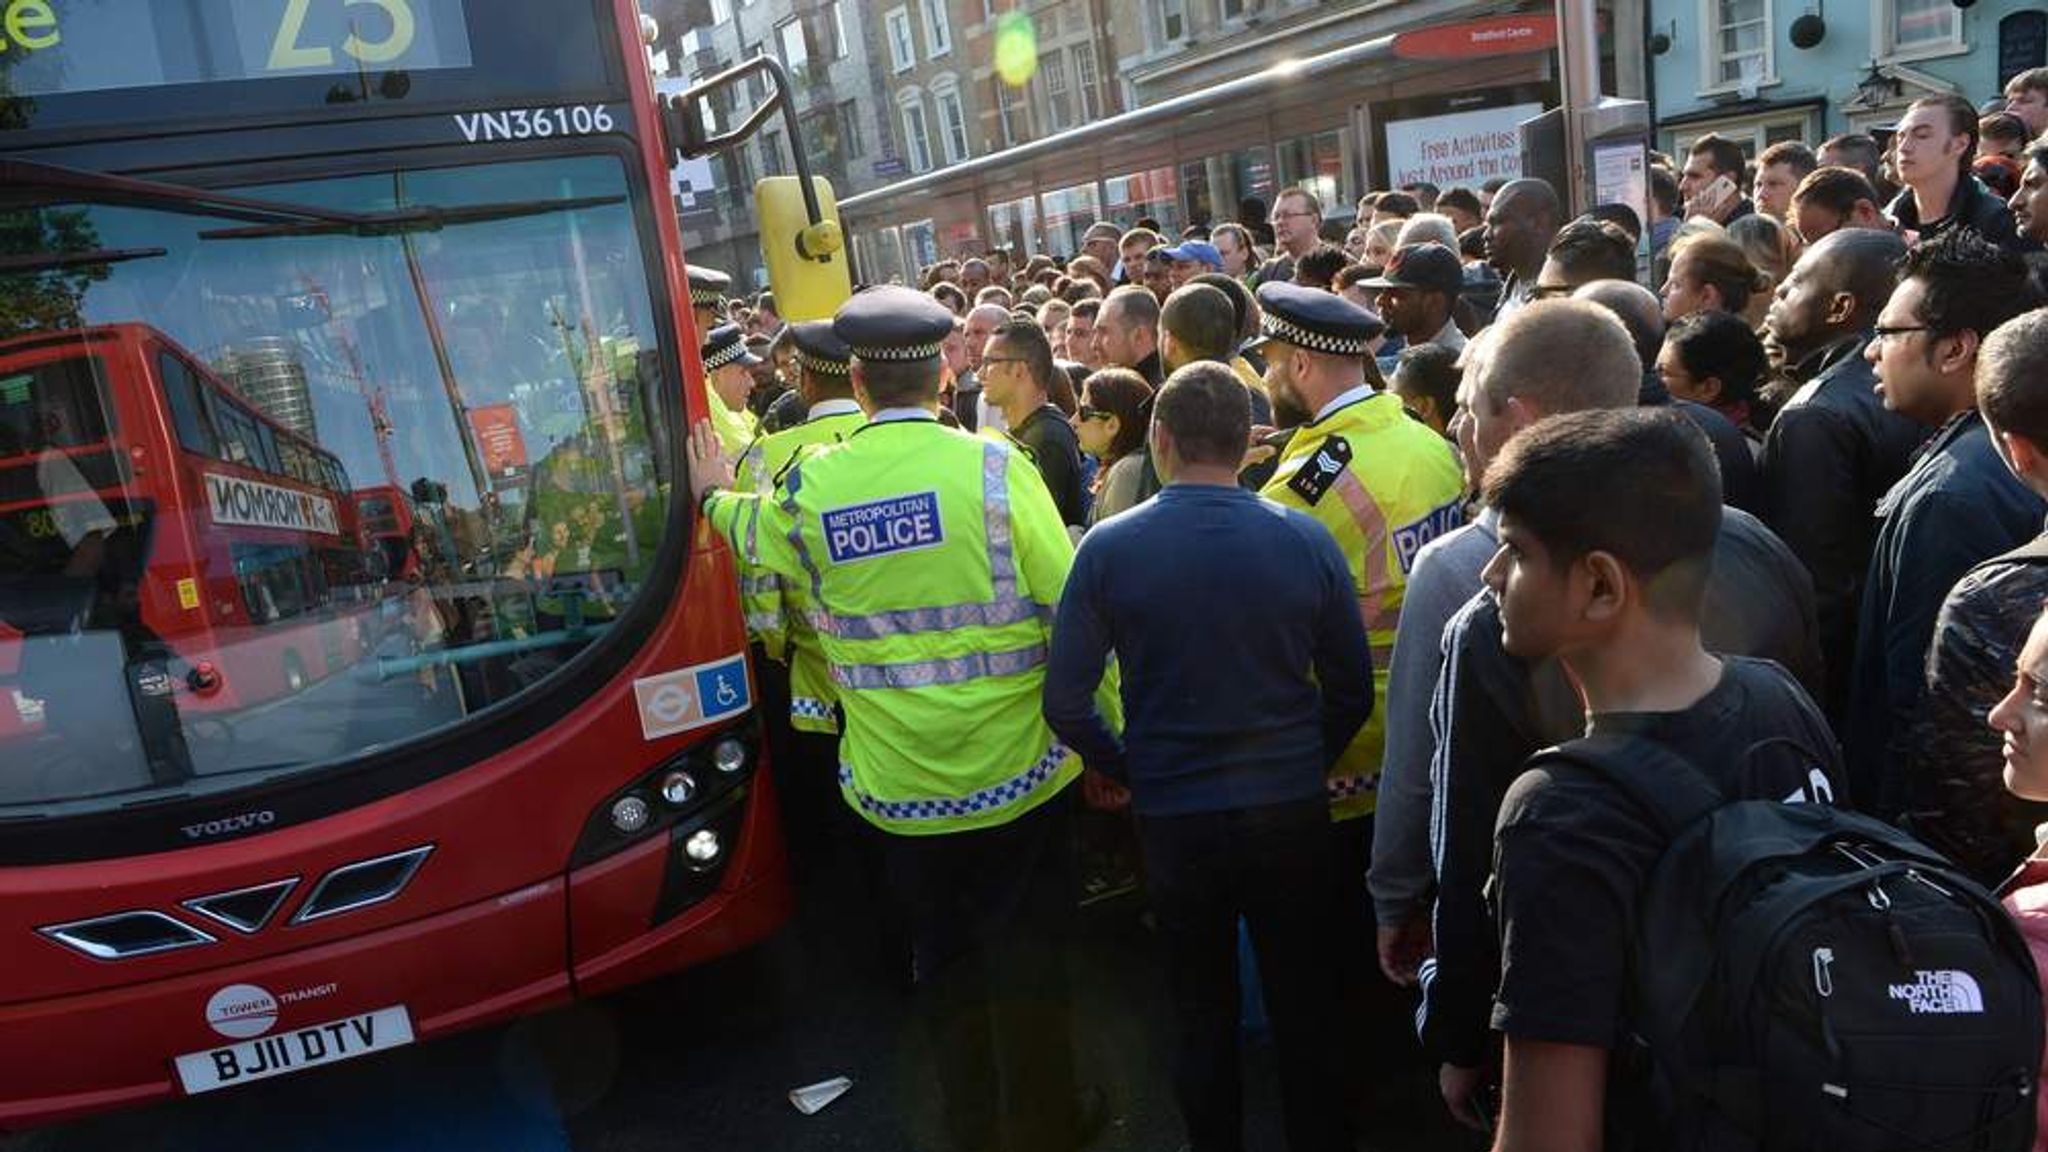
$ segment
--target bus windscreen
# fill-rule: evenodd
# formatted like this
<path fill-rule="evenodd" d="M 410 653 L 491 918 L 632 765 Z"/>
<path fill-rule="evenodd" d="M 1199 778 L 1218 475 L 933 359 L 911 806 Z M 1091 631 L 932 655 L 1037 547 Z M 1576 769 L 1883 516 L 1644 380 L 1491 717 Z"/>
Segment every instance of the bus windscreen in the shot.
<path fill-rule="evenodd" d="M 438 733 L 555 679 L 648 590 L 671 519 L 673 387 L 624 161 L 591 153 L 450 167 L 358 171 L 219 192 L 304 209 L 320 226 L 253 227 L 193 202 L 49 196 L 0 212 L 0 236 L 26 237 L 43 252 L 161 249 L 156 259 L 0 271 L 0 606 L 0 742 L 0 759 L 38 769 L 0 775 L 0 810 L 311 771 Z M 174 683 L 173 708 L 137 703 L 129 725 L 95 724 L 95 715 L 144 684 Z"/>

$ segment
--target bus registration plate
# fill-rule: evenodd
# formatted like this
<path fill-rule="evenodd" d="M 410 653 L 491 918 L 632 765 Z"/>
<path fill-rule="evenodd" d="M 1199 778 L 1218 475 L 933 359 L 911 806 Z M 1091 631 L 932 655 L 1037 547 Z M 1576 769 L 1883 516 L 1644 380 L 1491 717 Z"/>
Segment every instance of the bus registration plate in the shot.
<path fill-rule="evenodd" d="M 210 1050 L 177 1056 L 174 1064 L 185 1093 L 192 1095 L 350 1059 L 372 1052 L 404 1046 L 415 1040 L 410 1019 L 405 1007 L 389 1007 L 331 1022 L 275 1033 Z"/>

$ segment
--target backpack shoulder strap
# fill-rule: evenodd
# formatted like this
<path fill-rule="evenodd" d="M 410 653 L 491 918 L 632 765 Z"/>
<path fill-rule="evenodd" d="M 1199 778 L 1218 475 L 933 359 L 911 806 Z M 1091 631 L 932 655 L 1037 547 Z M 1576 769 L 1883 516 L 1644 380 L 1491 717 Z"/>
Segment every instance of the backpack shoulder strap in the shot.
<path fill-rule="evenodd" d="M 1658 742 L 1640 736 L 1597 733 L 1538 752 L 1526 767 L 1541 767 L 1551 763 L 1567 763 L 1589 770 L 1616 786 L 1668 840 L 1727 802 L 1721 790 L 1689 761 Z"/>

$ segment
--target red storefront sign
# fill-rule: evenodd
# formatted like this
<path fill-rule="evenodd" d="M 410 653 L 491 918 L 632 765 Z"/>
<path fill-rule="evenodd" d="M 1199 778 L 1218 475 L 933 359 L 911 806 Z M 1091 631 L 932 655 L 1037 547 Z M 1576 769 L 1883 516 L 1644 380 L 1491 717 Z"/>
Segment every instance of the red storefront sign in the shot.
<path fill-rule="evenodd" d="M 1557 38 L 1556 18 L 1553 14 L 1541 13 L 1487 19 L 1422 28 L 1398 34 L 1391 49 L 1398 58 L 1412 60 L 1461 60 L 1549 50 L 1555 46 Z"/>

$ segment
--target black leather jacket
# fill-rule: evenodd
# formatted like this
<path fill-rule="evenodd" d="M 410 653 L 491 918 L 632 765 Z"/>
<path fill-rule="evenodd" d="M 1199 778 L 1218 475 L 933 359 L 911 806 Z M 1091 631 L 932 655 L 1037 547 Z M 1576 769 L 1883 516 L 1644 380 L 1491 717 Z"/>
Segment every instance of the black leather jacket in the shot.
<path fill-rule="evenodd" d="M 1792 373 L 1806 381 L 1779 413 L 1766 436 L 1761 459 L 1763 518 L 1812 574 L 1828 688 L 1822 703 L 1830 720 L 1840 726 L 1844 713 L 1859 603 L 1875 540 L 1877 503 L 1904 473 L 1928 430 L 1885 408 L 1874 391 L 1875 372 L 1862 355 L 1869 333 L 1849 335 L 1809 355 Z"/>

